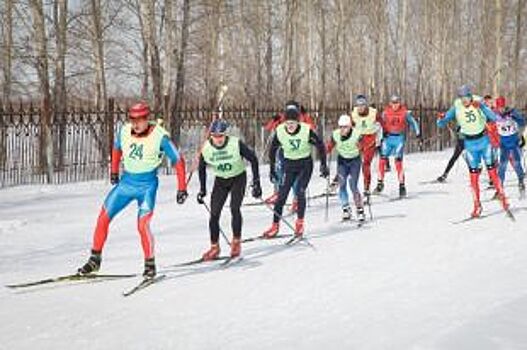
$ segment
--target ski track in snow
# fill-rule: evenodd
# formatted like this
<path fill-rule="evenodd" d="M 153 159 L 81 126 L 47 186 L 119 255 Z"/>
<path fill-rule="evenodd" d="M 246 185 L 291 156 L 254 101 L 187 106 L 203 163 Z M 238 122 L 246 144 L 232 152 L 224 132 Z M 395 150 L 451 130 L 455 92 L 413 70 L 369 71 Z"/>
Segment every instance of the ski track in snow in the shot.
<path fill-rule="evenodd" d="M 355 223 L 340 223 L 340 208 L 337 197 L 330 197 L 329 222 L 324 222 L 325 198 L 311 199 L 306 216 L 306 232 L 313 248 L 301 242 L 291 247 L 283 246 L 287 239 L 251 242 L 243 245 L 244 260 L 224 270 L 219 262 L 178 268 L 167 266 L 197 258 L 208 246 L 208 219 L 206 211 L 195 202 L 197 179 L 192 180 L 188 201 L 182 206 L 175 204 L 175 185 L 173 176 L 162 176 L 152 228 L 155 235 L 158 269 L 167 273 L 165 279 L 127 298 L 122 298 L 122 292 L 132 287 L 139 279 L 66 283 L 19 290 L 0 289 L 0 349 L 9 349 L 280 349 L 527 349 L 527 234 L 524 223 L 527 218 L 527 200 L 519 200 L 513 172 L 509 172 L 507 189 L 516 218 L 515 224 L 501 213 L 455 226 L 451 223 L 469 216 L 471 203 L 466 166 L 459 160 L 446 184 L 417 184 L 437 178 L 452 151 L 439 152 L 406 156 L 405 163 L 409 199 L 396 201 L 398 187 L 394 171 L 387 173 L 385 191 L 382 196 L 372 196 L 373 221 L 358 230 Z M 2 285 L 61 275 L 75 271 L 88 257 L 95 221 L 110 184 L 100 181 L 54 186 L 25 186 L 0 190 L 0 281 Z M 103 256 L 102 273 L 142 273 L 143 258 L 136 227 L 136 207 L 134 203 L 113 221 Z M 245 238 L 258 235 L 271 223 L 271 212 L 263 206 L 243 206 Z M 313 195 L 324 192 L 326 182 L 314 171 L 309 193 Z M 230 236 L 230 214 L 227 206 L 222 215 L 222 227 Z M 484 214 L 499 210 L 498 201 L 483 202 Z M 491 198 L 493 192 L 482 190 L 482 199 Z M 220 239 L 224 254 L 228 254 L 228 246 Z M 265 170 L 261 181 L 268 186 Z M 289 233 L 287 226 L 282 225 L 282 233 Z M 486 184 L 486 170 L 480 178 Z"/>

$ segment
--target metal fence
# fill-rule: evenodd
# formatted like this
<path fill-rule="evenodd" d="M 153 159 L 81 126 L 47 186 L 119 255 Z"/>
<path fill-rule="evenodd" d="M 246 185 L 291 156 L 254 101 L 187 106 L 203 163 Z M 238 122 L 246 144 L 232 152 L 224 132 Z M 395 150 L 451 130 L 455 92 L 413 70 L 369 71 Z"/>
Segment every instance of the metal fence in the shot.
<path fill-rule="evenodd" d="M 43 146 L 41 114 L 39 108 L 32 105 L 16 104 L 0 105 L 0 187 L 25 184 L 46 183 L 63 183 L 99 179 L 108 177 L 111 148 L 115 132 L 127 117 L 127 106 L 117 106 L 111 99 L 105 111 L 98 111 L 91 108 L 75 107 L 59 113 L 53 113 L 51 120 L 51 129 L 53 148 L 53 174 L 51 178 L 47 177 L 41 150 Z M 253 106 L 224 106 L 223 116 L 231 125 L 231 132 L 241 138 L 256 151 L 262 161 L 266 161 L 265 148 L 270 133 L 264 129 L 265 123 L 282 110 L 283 106 L 269 107 Z M 191 160 L 202 142 L 203 133 L 210 120 L 213 110 L 209 107 L 198 105 L 191 105 L 165 112 L 164 123 L 170 131 L 174 140 L 187 159 Z M 406 151 L 411 152 L 440 150 L 451 145 L 454 136 L 448 131 L 437 130 L 435 122 L 439 109 L 420 107 L 413 110 L 420 123 L 423 136 L 422 143 L 418 143 L 413 134 L 409 134 Z M 336 125 L 338 116 L 349 111 L 349 105 L 344 104 L 339 106 L 313 109 L 307 111 L 315 120 L 318 132 L 325 138 Z M 170 172 L 169 166 L 164 165 L 161 170 L 166 173 Z M 161 118 L 161 112 L 155 114 Z"/>

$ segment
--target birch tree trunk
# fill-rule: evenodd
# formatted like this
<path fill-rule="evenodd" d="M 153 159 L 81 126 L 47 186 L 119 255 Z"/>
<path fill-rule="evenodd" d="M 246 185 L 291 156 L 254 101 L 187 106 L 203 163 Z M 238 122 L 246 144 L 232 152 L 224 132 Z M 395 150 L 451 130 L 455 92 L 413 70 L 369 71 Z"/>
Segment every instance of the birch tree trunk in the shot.
<path fill-rule="evenodd" d="M 269 102 L 273 100 L 273 86 L 274 82 L 273 67 L 273 5 L 272 0 L 267 0 L 267 18 L 266 41 L 265 63 L 266 77 L 266 100 Z"/>
<path fill-rule="evenodd" d="M 502 0 L 495 0 L 495 56 L 495 63 L 494 70 L 493 85 L 492 89 L 494 97 L 498 95 L 498 90 L 502 81 L 501 76 L 502 78 L 502 45 L 501 41 L 502 25 Z"/>
<path fill-rule="evenodd" d="M 153 109 L 157 111 L 161 107 L 162 101 L 162 81 L 159 48 L 156 37 L 155 6 L 155 0 L 151 0 L 149 1 L 139 1 L 140 9 L 140 15 L 142 19 L 142 27 L 143 35 L 147 49 L 152 86 L 154 102 Z"/>
<path fill-rule="evenodd" d="M 13 39 L 13 0 L 5 0 L 5 10 L 3 18 L 3 64 L 3 74 L 4 78 L 2 96 L 4 101 L 8 101 L 11 96 L 12 75 Z"/>
<path fill-rule="evenodd" d="M 101 0 L 91 0 L 91 8 L 92 14 L 91 18 L 92 30 L 91 37 L 95 68 L 95 103 L 98 110 L 104 110 L 105 108 L 107 97 L 107 91 L 105 75 L 104 44 L 103 26 L 101 12 Z"/>
<path fill-rule="evenodd" d="M 35 60 L 36 68 L 39 80 L 39 90 L 41 98 L 41 114 L 42 120 L 41 122 L 42 128 L 40 149 L 41 169 L 45 172 L 47 182 L 50 183 L 54 172 L 53 165 L 53 147 L 51 135 L 50 91 L 47 50 L 47 40 L 42 0 L 31 0 L 29 3 L 32 16 L 33 33 L 35 46 Z"/>
<path fill-rule="evenodd" d="M 65 110 L 66 104 L 65 68 L 65 60 L 67 44 L 66 40 L 67 22 L 67 0 L 56 0 L 54 4 L 54 17 L 56 36 L 55 78 L 54 93 L 54 112 Z"/>
<path fill-rule="evenodd" d="M 520 55 L 522 39 L 522 31 L 521 33 L 522 25 L 522 14 L 523 8 L 525 3 L 524 0 L 518 0 L 517 8 L 516 23 L 515 43 L 514 50 L 514 64 L 513 62 L 514 70 L 514 79 L 513 92 L 512 97 L 513 105 L 519 107 L 518 105 L 519 101 L 518 96 L 518 80 L 521 75 L 520 60 Z"/>
<path fill-rule="evenodd" d="M 65 61 L 67 45 L 67 40 L 66 36 L 67 28 L 67 0 L 57 0 L 54 4 L 54 23 L 56 35 L 55 79 L 53 102 L 53 109 L 55 120 L 59 126 L 59 133 L 58 168 L 62 169 L 64 161 L 65 147 L 65 124 L 64 117 L 67 105 L 65 70 Z"/>

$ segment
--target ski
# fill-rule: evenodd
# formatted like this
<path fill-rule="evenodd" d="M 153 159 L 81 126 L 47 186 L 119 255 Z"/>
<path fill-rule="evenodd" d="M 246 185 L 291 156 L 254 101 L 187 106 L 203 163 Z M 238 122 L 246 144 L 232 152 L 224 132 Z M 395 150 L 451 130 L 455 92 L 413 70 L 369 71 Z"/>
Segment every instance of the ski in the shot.
<path fill-rule="evenodd" d="M 484 215 L 476 216 L 471 216 L 457 221 L 453 221 L 452 224 L 460 224 L 468 222 L 475 220 L 481 219 L 486 217 L 489 215 L 482 214 Z"/>
<path fill-rule="evenodd" d="M 291 234 L 277 234 L 276 236 L 268 238 L 262 235 L 253 237 L 245 238 L 242 241 L 242 243 L 253 242 L 253 241 L 264 240 L 271 240 L 281 238 L 285 238 L 290 237 L 293 235 Z"/>
<path fill-rule="evenodd" d="M 303 237 L 301 236 L 296 236 L 296 235 L 294 236 L 285 242 L 285 245 L 290 246 L 291 246 L 297 243 L 303 239 Z"/>
<path fill-rule="evenodd" d="M 126 297 L 131 295 L 152 285 L 157 282 L 166 278 L 166 275 L 158 275 L 158 276 L 151 278 L 145 278 L 138 284 L 132 288 L 127 291 L 123 292 L 123 296 Z"/>
<path fill-rule="evenodd" d="M 99 279 L 112 279 L 129 278 L 137 276 L 137 274 L 89 274 L 83 275 L 76 273 L 72 274 L 49 278 L 30 282 L 15 284 L 10 284 L 5 286 L 13 289 L 19 288 L 23 288 L 42 285 L 62 282 L 73 281 L 79 281 Z"/>
<path fill-rule="evenodd" d="M 236 264 L 244 260 L 242 256 L 237 256 L 239 257 L 230 257 L 228 258 L 220 264 L 220 267 L 223 268 L 227 268 Z"/>
<path fill-rule="evenodd" d="M 443 181 L 439 181 L 436 179 L 433 180 L 423 181 L 418 182 L 418 184 L 422 185 L 435 184 L 445 183 L 446 181 L 447 180 Z"/>
<path fill-rule="evenodd" d="M 309 241 L 306 237 L 302 236 L 296 236 L 296 235 L 287 241 L 285 243 L 286 246 L 291 246 L 295 245 L 300 242 L 304 242 L 305 243 L 309 246 L 313 248 L 315 247 L 309 242 Z"/>
<path fill-rule="evenodd" d="M 512 221 L 515 222 L 515 217 L 512 212 L 511 209 L 507 209 L 502 211 L 492 212 L 488 214 L 483 214 L 479 216 L 475 217 L 468 217 L 461 220 L 455 221 L 451 223 L 455 224 L 459 224 L 469 222 L 474 220 L 481 219 L 498 214 L 504 212 L 507 218 L 508 218 Z"/>
<path fill-rule="evenodd" d="M 197 259 L 184 262 L 171 265 L 167 266 L 170 267 L 183 267 L 201 264 L 201 263 L 217 261 L 223 261 L 229 259 L 229 257 L 227 256 L 221 256 L 213 260 L 204 260 L 203 257 Z"/>

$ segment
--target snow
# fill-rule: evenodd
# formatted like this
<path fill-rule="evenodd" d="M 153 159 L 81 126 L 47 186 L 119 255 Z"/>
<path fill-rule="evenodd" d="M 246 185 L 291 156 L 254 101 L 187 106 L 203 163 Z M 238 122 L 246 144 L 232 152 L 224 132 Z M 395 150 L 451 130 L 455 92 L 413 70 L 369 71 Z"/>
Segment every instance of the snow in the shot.
<path fill-rule="evenodd" d="M 509 173 L 507 189 L 517 218 L 514 223 L 502 214 L 496 201 L 484 201 L 484 212 L 496 214 L 480 220 L 456 225 L 451 222 L 465 218 L 472 210 L 466 167 L 461 160 L 454 168 L 446 184 L 418 184 L 439 176 L 452 150 L 407 156 L 405 163 L 409 199 L 391 202 L 384 196 L 372 197 L 374 221 L 357 230 L 353 224 L 341 223 L 337 198 L 330 198 L 329 222 L 324 222 L 325 198 L 313 199 L 307 212 L 306 229 L 313 247 L 302 243 L 286 248 L 281 241 L 256 241 L 243 245 L 244 260 L 228 269 L 220 269 L 217 264 L 180 268 L 168 268 L 173 264 L 195 259 L 208 247 L 207 212 L 194 201 L 198 182 L 194 179 L 188 201 L 182 206 L 176 205 L 174 177 L 162 176 L 152 230 L 156 236 L 156 257 L 159 269 L 167 272 L 166 279 L 128 298 L 121 295 L 138 281 L 134 278 L 93 283 L 65 283 L 19 290 L 0 288 L 0 348 L 7 349 L 292 349 L 527 349 L 527 241 L 524 226 L 527 217 L 526 202 L 518 199 L 514 173 Z M 29 186 L 0 190 L 0 285 L 22 282 L 71 273 L 86 260 L 99 207 L 111 185 L 99 181 L 55 186 Z M 103 257 L 102 273 L 142 272 L 142 254 L 135 226 L 136 209 L 133 204 L 113 221 Z M 245 237 L 257 235 L 270 224 L 271 214 L 264 206 L 243 207 Z M 385 192 L 390 197 L 395 197 L 398 190 L 394 173 L 388 173 Z M 322 193 L 326 180 L 313 176 L 310 194 Z M 225 207 L 221 226 L 230 233 L 230 211 Z M 483 191 L 484 198 L 491 198 L 493 191 Z M 229 249 L 222 240 L 224 254 Z M 487 183 L 485 171 L 481 183 Z"/>

